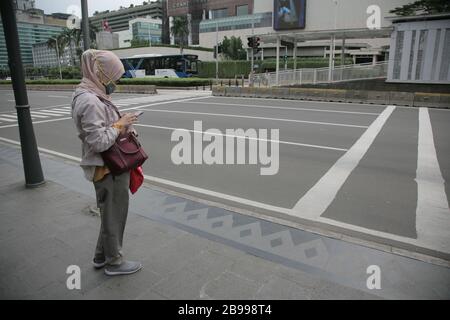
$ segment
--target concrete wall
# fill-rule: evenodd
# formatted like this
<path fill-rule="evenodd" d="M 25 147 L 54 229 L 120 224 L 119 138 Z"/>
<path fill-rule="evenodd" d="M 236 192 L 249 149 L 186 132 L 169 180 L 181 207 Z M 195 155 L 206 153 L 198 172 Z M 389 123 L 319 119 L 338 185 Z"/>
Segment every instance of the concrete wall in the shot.
<path fill-rule="evenodd" d="M 119 48 L 119 35 L 115 33 L 111 33 L 107 31 L 101 31 L 96 34 L 96 41 L 98 49 L 103 50 L 105 50 Z"/>

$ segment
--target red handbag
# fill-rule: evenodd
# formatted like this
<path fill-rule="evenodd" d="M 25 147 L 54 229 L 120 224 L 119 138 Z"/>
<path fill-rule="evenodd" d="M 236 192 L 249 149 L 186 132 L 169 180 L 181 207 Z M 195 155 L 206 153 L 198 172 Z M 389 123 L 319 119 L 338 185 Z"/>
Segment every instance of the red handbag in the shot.
<path fill-rule="evenodd" d="M 101 153 L 101 155 L 105 164 L 113 175 L 119 175 L 142 166 L 144 162 L 148 159 L 148 157 L 136 137 L 134 133 L 130 132 L 125 134 L 120 134 L 111 148 Z"/>
<path fill-rule="evenodd" d="M 131 170 L 130 173 L 130 180 L 129 189 L 133 195 L 134 194 L 135 194 L 142 185 L 144 180 L 144 176 L 143 172 L 142 167 L 138 167 L 136 168 Z"/>

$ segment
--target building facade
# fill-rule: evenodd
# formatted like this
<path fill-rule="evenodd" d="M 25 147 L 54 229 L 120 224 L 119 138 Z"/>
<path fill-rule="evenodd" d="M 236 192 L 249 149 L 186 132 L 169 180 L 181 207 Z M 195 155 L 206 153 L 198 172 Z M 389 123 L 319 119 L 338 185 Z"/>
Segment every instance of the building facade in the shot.
<path fill-rule="evenodd" d="M 66 25 L 67 19 L 69 15 L 56 13 L 49 15 L 44 14 L 42 10 L 31 7 L 31 2 L 25 1 L 17 2 L 17 8 L 23 8 L 25 2 L 27 10 L 16 9 L 16 15 L 20 45 L 22 59 L 24 66 L 33 66 L 33 46 L 34 44 L 46 41 L 50 38 L 59 35 Z M 8 67 L 8 59 L 6 45 L 4 35 L 3 25 L 0 23 L 0 68 L 4 68 Z"/>
<path fill-rule="evenodd" d="M 136 18 L 141 17 L 149 17 L 162 20 L 163 16 L 163 1 L 160 1 L 145 3 L 146 4 L 133 6 L 126 8 L 119 9 L 119 10 L 96 13 L 91 17 L 89 19 L 90 23 L 102 30 L 102 25 L 103 21 L 107 21 L 110 27 L 113 32 L 117 32 L 127 30 L 129 29 L 129 21 Z"/>
<path fill-rule="evenodd" d="M 35 67 L 58 67 L 59 65 L 57 56 L 57 52 L 55 48 L 51 48 L 47 45 L 47 41 L 36 43 L 32 45 L 33 65 Z M 72 43 L 70 47 L 69 46 L 65 47 L 64 52 L 59 53 L 60 55 L 59 59 L 61 66 L 72 66 L 78 63 L 77 51 L 77 47 Z M 80 46 L 83 47 L 83 41 L 81 40 Z"/>
<path fill-rule="evenodd" d="M 102 50 L 106 50 L 115 49 L 119 48 L 119 36 L 118 34 L 107 31 L 101 31 L 96 33 L 96 39 L 97 49 Z"/>
<path fill-rule="evenodd" d="M 303 19 L 303 25 L 290 30 L 294 32 L 309 32 L 338 29 L 348 29 L 367 28 L 368 12 L 369 7 L 374 6 L 380 9 L 380 28 L 390 26 L 391 22 L 383 19 L 391 15 L 388 11 L 412 2 L 413 0 L 278 0 L 190 0 L 167 0 L 167 10 L 170 21 L 177 16 L 192 15 L 192 44 L 210 48 L 216 45 L 216 37 L 220 43 L 225 36 L 229 37 L 234 36 L 242 38 L 244 46 L 248 45 L 246 39 L 253 34 L 269 34 L 286 33 L 286 30 L 274 30 L 275 9 L 282 5 L 295 6 L 298 14 L 297 20 Z M 389 46 L 389 39 L 356 39 L 348 40 L 346 44 L 346 55 L 352 56 L 356 62 L 363 62 L 374 59 L 383 59 Z M 307 41 L 298 44 L 299 48 L 298 55 L 303 56 L 326 57 L 329 53 L 329 41 Z M 274 44 L 264 44 L 258 58 L 275 57 L 275 52 Z M 292 55 L 292 50 L 286 49 L 288 55 Z"/>
<path fill-rule="evenodd" d="M 130 28 L 132 36 L 132 39 L 142 40 L 146 40 L 150 42 L 150 44 L 158 44 L 162 42 L 162 19 L 144 18 L 137 18 L 130 21 Z"/>
<path fill-rule="evenodd" d="M 398 17 L 390 19 L 394 24 L 395 29 L 391 38 L 388 77 L 388 82 L 427 83 L 450 83 L 450 14 L 435 15 L 410 17 Z"/>
<path fill-rule="evenodd" d="M 189 45 L 203 45 L 200 41 L 200 25 L 202 21 L 210 19 L 219 19 L 236 16 L 252 14 L 254 10 L 254 0 L 192 0 L 188 1 L 184 0 L 167 0 L 167 15 L 169 18 L 169 24 L 170 28 L 174 17 L 183 16 L 188 16 L 190 35 L 187 41 Z M 175 43 L 175 40 L 171 35 L 171 43 Z"/>

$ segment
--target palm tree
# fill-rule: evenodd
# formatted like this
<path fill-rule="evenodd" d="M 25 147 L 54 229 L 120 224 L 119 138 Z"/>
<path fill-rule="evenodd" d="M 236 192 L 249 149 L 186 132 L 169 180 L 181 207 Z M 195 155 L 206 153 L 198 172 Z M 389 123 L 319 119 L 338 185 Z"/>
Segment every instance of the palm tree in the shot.
<path fill-rule="evenodd" d="M 76 30 L 74 29 L 64 28 L 62 32 L 57 36 L 59 53 L 60 53 L 60 57 L 62 55 L 66 47 L 69 47 L 71 60 L 74 66 L 77 63 L 73 54 L 73 46 L 75 38 L 75 34 L 73 30 Z M 50 39 L 49 39 L 47 43 L 48 43 L 49 47 L 55 47 L 54 44 L 54 40 Z"/>
<path fill-rule="evenodd" d="M 59 59 L 63 56 L 66 45 L 65 41 L 62 36 L 61 33 L 54 38 L 49 38 L 47 41 L 47 47 L 50 49 L 55 49 L 57 55 L 57 59 Z M 56 48 L 56 43 L 58 44 L 58 48 Z M 56 37 L 56 41 L 55 39 Z"/>
<path fill-rule="evenodd" d="M 170 31 L 171 33 L 174 37 L 179 39 L 180 49 L 180 54 L 183 54 L 183 48 L 186 41 L 186 39 L 189 34 L 188 24 L 187 17 L 183 16 L 179 16 L 181 17 L 175 17 L 173 21 L 173 25 Z"/>

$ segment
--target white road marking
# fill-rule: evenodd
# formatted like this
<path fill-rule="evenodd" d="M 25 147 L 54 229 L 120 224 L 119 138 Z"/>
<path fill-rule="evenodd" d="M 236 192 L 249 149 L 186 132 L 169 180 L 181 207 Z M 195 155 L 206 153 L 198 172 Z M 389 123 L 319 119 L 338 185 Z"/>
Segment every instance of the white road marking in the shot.
<path fill-rule="evenodd" d="M 33 107 L 34 109 L 39 110 L 39 108 L 46 108 L 46 109 L 59 107 L 70 106 L 72 105 L 70 104 L 59 104 L 61 105 L 45 106 L 39 106 Z"/>
<path fill-rule="evenodd" d="M 321 216 L 333 201 L 344 183 L 366 153 L 381 130 L 387 120 L 395 109 L 395 106 L 388 106 L 363 134 L 358 140 L 328 171 L 296 204 L 292 210 L 295 215 L 302 218 L 316 219 Z"/>
<path fill-rule="evenodd" d="M 443 250 L 450 250 L 450 211 L 445 189 L 445 181 L 442 175 L 435 148 L 432 128 L 429 113 L 427 108 L 419 108 L 419 115 L 418 159 L 417 166 L 416 178 L 418 194 L 416 213 L 416 227 L 418 240 L 429 244 L 433 247 L 437 247 Z"/>
<path fill-rule="evenodd" d="M 66 96 L 52 95 L 48 95 L 49 98 L 72 98 L 70 96 Z"/>
<path fill-rule="evenodd" d="M 69 114 L 72 112 L 68 110 L 53 109 L 49 110 L 45 109 L 46 110 L 40 110 L 42 111 L 56 113 L 65 114 Z"/>
<path fill-rule="evenodd" d="M 39 114 L 53 116 L 62 116 L 64 115 L 58 112 L 56 112 L 45 110 L 41 110 L 39 111 L 34 113 Z"/>
<path fill-rule="evenodd" d="M 33 125 L 37 124 L 53 122 L 62 121 L 72 119 L 71 117 L 66 117 L 64 118 L 59 118 L 46 120 L 38 121 L 33 121 Z M 17 122 L 16 124 L 7 125 L 3 126 L 0 126 L 0 129 L 5 128 L 16 127 L 18 126 Z"/>
<path fill-rule="evenodd" d="M 36 112 L 32 111 L 30 113 L 32 117 L 41 118 L 47 118 L 50 116 L 46 115 L 45 116 L 43 115 L 37 115 Z"/>
<path fill-rule="evenodd" d="M 270 106 L 259 105 L 237 104 L 221 103 L 209 102 L 185 102 L 188 104 L 195 104 L 216 105 L 220 105 L 238 107 L 252 108 L 269 109 L 289 110 L 298 111 L 310 111 L 314 112 L 335 113 L 351 114 L 362 115 L 372 115 L 377 116 L 380 114 L 378 113 L 361 112 L 351 111 L 329 110 L 330 109 L 305 108 L 286 107 Z"/>
<path fill-rule="evenodd" d="M 147 109 L 143 110 L 150 112 L 173 113 L 189 114 L 213 116 L 226 117 L 242 118 L 251 119 L 265 120 L 274 121 L 287 122 L 302 123 L 322 125 L 337 126 L 349 127 L 358 128 L 368 128 L 367 126 L 363 126 L 346 124 L 337 123 L 321 122 L 311 121 L 299 120 L 279 118 L 260 117 L 252 116 L 239 115 L 229 114 L 211 113 L 197 112 L 193 112 L 177 110 L 167 110 Z"/>
<path fill-rule="evenodd" d="M 178 102 L 188 101 L 209 98 L 207 97 L 195 97 L 193 98 L 188 98 L 176 100 L 170 100 L 166 101 L 158 102 L 151 104 L 135 107 L 130 108 L 126 109 L 122 109 L 121 111 L 136 110 L 155 105 L 159 105 Z M 47 120 L 33 122 L 33 124 L 38 124 L 51 122 L 62 121 L 70 119 L 72 119 L 72 117 L 65 117 L 63 118 L 59 118 Z M 48 117 L 51 116 L 56 116 L 56 114 L 49 114 L 48 112 L 32 111 L 31 113 L 33 114 L 44 115 Z M 17 123 L 15 124 L 0 126 L 0 129 L 4 128 L 17 127 L 18 125 Z M 58 114 L 57 116 L 63 116 L 59 114 Z"/>
<path fill-rule="evenodd" d="M 13 118 L 13 119 L 17 119 L 17 115 L 9 114 L 1 114 L 2 117 Z"/>
<path fill-rule="evenodd" d="M 246 137 L 248 138 L 246 139 L 253 140 L 271 142 L 277 142 L 280 144 L 292 145 L 306 147 L 322 149 L 326 149 L 330 150 L 346 152 L 348 149 L 339 148 L 324 146 L 308 144 L 299 143 L 279 140 L 278 141 L 267 139 L 263 139 Z M 135 124 L 132 126 L 139 127 L 143 127 L 159 129 L 172 131 L 177 130 L 185 131 L 193 133 L 200 133 L 210 135 L 217 135 L 208 132 L 202 131 L 194 130 L 179 128 L 159 126 L 143 124 Z M 222 136 L 228 137 L 239 138 L 243 136 L 231 135 L 224 134 Z"/>
<path fill-rule="evenodd" d="M 16 122 L 16 120 L 12 120 L 14 119 L 0 117 L 0 121 L 11 122 Z"/>
<path fill-rule="evenodd" d="M 317 101 L 311 100 L 289 99 L 282 99 L 270 98 L 238 97 L 237 97 L 215 96 L 210 97 L 212 98 L 225 99 L 234 99 L 232 100 L 241 99 L 261 100 L 278 101 L 276 102 L 284 101 L 291 102 L 304 103 L 325 104 L 333 104 L 344 105 L 342 104 L 348 105 L 370 107 L 381 107 L 385 108 L 386 106 L 385 105 L 377 104 L 354 103 L 346 102 L 341 102 Z M 407 108 L 412 108 L 410 107 L 404 107 Z"/>
<path fill-rule="evenodd" d="M 157 105 L 161 105 L 175 103 L 188 101 L 204 99 L 209 98 L 209 96 L 205 96 L 207 97 L 198 97 L 186 98 L 175 100 L 164 100 L 159 102 L 151 103 L 151 104 L 134 107 L 120 110 L 122 111 L 135 110 L 139 110 L 144 108 L 153 106 Z"/>

